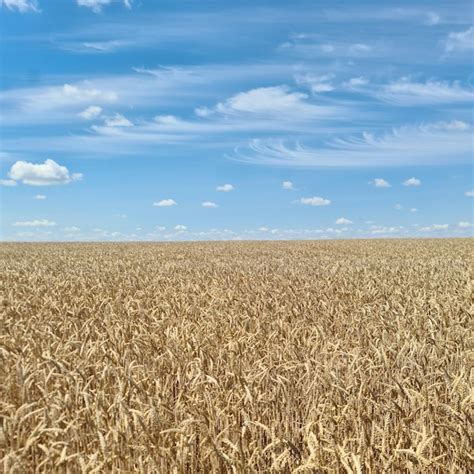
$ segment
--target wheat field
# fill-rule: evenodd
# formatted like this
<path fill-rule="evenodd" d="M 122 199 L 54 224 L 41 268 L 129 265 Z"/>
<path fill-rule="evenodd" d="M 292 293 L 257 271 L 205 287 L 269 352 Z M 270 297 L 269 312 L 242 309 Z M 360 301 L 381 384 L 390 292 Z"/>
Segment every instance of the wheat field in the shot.
<path fill-rule="evenodd" d="M 1 412 L 0 451 L 4 472 L 146 472 L 169 473 L 252 472 L 467 472 L 474 468 L 470 445 L 472 430 L 472 391 L 473 239 L 440 240 L 192 243 L 160 244 L 4 244 L 0 246 L 2 296 L 1 317 Z"/>

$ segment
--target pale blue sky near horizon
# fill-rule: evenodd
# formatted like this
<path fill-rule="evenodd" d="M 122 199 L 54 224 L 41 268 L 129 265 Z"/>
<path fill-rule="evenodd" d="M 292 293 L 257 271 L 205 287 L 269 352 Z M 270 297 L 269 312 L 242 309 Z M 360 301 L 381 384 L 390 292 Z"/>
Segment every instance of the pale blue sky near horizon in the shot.
<path fill-rule="evenodd" d="M 385 237 L 461 237 L 474 235 L 473 114 L 474 88 L 474 13 L 471 1 L 270 1 L 30 0 L 0 0 L 0 228 L 3 241 L 310 239 Z"/>

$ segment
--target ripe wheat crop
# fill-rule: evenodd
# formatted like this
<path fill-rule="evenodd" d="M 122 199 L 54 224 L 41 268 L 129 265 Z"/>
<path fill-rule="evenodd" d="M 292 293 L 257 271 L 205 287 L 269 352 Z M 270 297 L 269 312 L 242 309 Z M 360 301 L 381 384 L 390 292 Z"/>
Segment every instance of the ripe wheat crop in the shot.
<path fill-rule="evenodd" d="M 473 412 L 472 393 L 473 239 L 441 240 L 237 243 L 135 244 L 2 244 L 0 248 L 2 299 L 1 303 L 0 390 L 1 409 L 0 454 L 4 472 L 156 472 L 160 473 L 261 472 L 468 472 L 474 468 L 470 445 Z"/>

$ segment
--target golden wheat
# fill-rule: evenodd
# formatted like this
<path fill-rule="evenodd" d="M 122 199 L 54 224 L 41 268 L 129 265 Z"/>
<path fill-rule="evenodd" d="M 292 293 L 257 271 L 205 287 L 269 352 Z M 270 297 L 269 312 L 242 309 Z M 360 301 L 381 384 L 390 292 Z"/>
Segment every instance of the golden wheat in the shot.
<path fill-rule="evenodd" d="M 1 244 L 0 250 L 3 297 L 1 312 L 1 412 L 0 451 L 4 472 L 296 472 L 467 472 L 474 468 L 470 445 L 472 414 L 472 342 L 473 288 L 471 274 L 474 240 L 392 241 L 150 244 Z"/>

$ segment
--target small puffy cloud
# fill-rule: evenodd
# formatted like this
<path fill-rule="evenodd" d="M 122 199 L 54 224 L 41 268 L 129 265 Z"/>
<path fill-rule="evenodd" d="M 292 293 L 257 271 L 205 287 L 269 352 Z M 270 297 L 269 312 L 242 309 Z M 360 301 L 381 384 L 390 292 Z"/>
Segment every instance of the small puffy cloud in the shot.
<path fill-rule="evenodd" d="M 83 178 L 81 173 L 70 173 L 68 169 L 64 166 L 60 165 L 51 159 L 47 159 L 44 163 L 36 164 L 23 161 L 18 161 L 13 164 L 9 172 L 9 177 L 13 180 L 22 182 L 24 184 L 37 186 L 54 185 L 67 184 L 73 181 L 77 181 Z"/>
<path fill-rule="evenodd" d="M 106 126 L 111 127 L 129 127 L 134 126 L 132 122 L 122 115 L 118 113 L 117 113 L 112 117 L 110 117 L 106 118 L 104 122 Z"/>
<path fill-rule="evenodd" d="M 35 195 L 33 199 L 38 200 L 45 200 L 47 197 L 46 196 L 41 194 L 36 194 L 38 195 Z"/>
<path fill-rule="evenodd" d="M 309 74 L 303 74 L 295 75 L 295 80 L 298 85 L 306 86 L 314 93 L 329 92 L 334 90 L 334 86 L 329 82 L 333 79 L 333 75 L 328 74 L 326 75 L 316 75 L 308 73 Z"/>
<path fill-rule="evenodd" d="M 75 233 L 80 232 L 81 229 L 79 227 L 75 226 L 71 226 L 67 227 L 64 227 L 63 230 L 64 232 L 69 233 Z"/>
<path fill-rule="evenodd" d="M 166 125 L 176 125 L 180 123 L 180 121 L 176 116 L 172 115 L 159 115 L 154 117 L 154 121 L 159 124 Z"/>
<path fill-rule="evenodd" d="M 410 211 L 411 212 L 413 213 L 418 212 L 418 209 L 416 208 L 411 208 Z"/>
<path fill-rule="evenodd" d="M 164 199 L 153 203 L 153 206 L 158 207 L 168 207 L 177 205 L 177 203 L 175 200 L 171 199 Z"/>
<path fill-rule="evenodd" d="M 293 190 L 294 188 L 294 186 L 292 182 L 290 181 L 283 181 L 282 184 L 282 188 L 286 190 Z"/>
<path fill-rule="evenodd" d="M 465 196 L 470 197 L 474 197 L 474 190 L 470 190 L 472 191 L 467 191 L 465 192 Z"/>
<path fill-rule="evenodd" d="M 469 51 L 474 49 L 474 25 L 465 31 L 457 32 L 451 32 L 448 36 L 445 42 L 445 51 L 449 53 L 450 52 L 462 52 Z"/>
<path fill-rule="evenodd" d="M 216 208 L 219 206 L 216 203 L 208 201 L 201 203 L 202 207 L 209 208 Z"/>
<path fill-rule="evenodd" d="M 14 223 L 13 222 L 13 226 L 20 227 L 48 227 L 57 226 L 56 222 L 45 219 L 38 220 L 37 218 L 37 220 L 27 221 L 18 221 Z"/>
<path fill-rule="evenodd" d="M 158 231 L 165 231 L 166 229 L 166 227 L 164 226 L 157 226 L 154 228 Z"/>
<path fill-rule="evenodd" d="M 17 185 L 17 183 L 15 180 L 11 179 L 0 179 L 0 184 L 1 186 L 12 187 Z"/>
<path fill-rule="evenodd" d="M 299 201 L 301 204 L 315 206 L 325 206 L 330 204 L 332 202 L 329 200 L 321 197 L 315 196 L 314 197 L 302 198 Z"/>
<path fill-rule="evenodd" d="M 458 227 L 463 228 L 467 228 L 474 227 L 474 224 L 470 223 L 472 222 L 461 221 L 458 223 Z"/>
<path fill-rule="evenodd" d="M 399 210 L 400 210 L 404 207 L 402 205 L 397 203 L 397 204 L 394 205 L 394 209 Z"/>
<path fill-rule="evenodd" d="M 352 224 L 352 221 L 343 217 L 339 218 L 338 218 L 335 223 L 338 225 L 347 225 Z"/>
<path fill-rule="evenodd" d="M 414 177 L 413 177 L 404 181 L 403 184 L 405 186 L 420 186 L 422 181 Z"/>
<path fill-rule="evenodd" d="M 0 0 L 0 6 L 5 7 L 10 10 L 15 10 L 21 13 L 34 12 L 40 12 L 38 5 L 36 0 Z"/>
<path fill-rule="evenodd" d="M 351 87 L 358 87 L 367 85 L 369 82 L 369 80 L 363 77 L 354 77 L 350 79 L 349 80 L 346 84 L 347 85 Z"/>
<path fill-rule="evenodd" d="M 225 184 L 223 185 L 217 186 L 216 190 L 222 192 L 229 192 L 234 190 L 235 189 L 233 185 L 231 184 Z"/>
<path fill-rule="evenodd" d="M 380 178 L 376 178 L 372 181 L 368 183 L 375 185 L 374 186 L 376 187 L 381 188 L 386 188 L 391 187 L 390 183 L 385 180 L 386 179 Z"/>
<path fill-rule="evenodd" d="M 86 120 L 90 120 L 96 118 L 101 114 L 102 110 L 103 109 L 99 106 L 89 106 L 77 115 Z"/>
<path fill-rule="evenodd" d="M 428 12 L 427 14 L 426 23 L 427 25 L 432 26 L 439 24 L 440 20 L 441 20 L 440 15 L 434 12 Z"/>
<path fill-rule="evenodd" d="M 179 231 L 185 231 L 187 230 L 187 226 L 183 225 L 176 225 L 174 228 L 174 230 Z"/>

